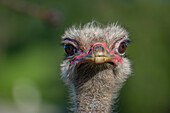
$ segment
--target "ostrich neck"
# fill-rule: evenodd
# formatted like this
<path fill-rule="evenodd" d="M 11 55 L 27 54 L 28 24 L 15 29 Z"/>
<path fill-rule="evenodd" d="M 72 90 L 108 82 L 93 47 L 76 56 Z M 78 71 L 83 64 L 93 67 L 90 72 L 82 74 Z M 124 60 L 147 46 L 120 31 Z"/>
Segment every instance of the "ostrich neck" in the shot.
<path fill-rule="evenodd" d="M 100 70 L 97 72 L 93 72 L 89 73 L 89 70 L 82 72 L 78 73 L 75 84 L 74 83 L 75 89 L 75 102 L 76 108 L 75 112 L 78 113 L 89 113 L 89 112 L 93 113 L 97 112 L 104 113 L 108 113 L 110 112 L 113 98 L 116 98 L 116 94 L 114 93 L 116 89 L 115 88 L 115 77 L 112 69 L 103 69 L 105 70 Z"/>

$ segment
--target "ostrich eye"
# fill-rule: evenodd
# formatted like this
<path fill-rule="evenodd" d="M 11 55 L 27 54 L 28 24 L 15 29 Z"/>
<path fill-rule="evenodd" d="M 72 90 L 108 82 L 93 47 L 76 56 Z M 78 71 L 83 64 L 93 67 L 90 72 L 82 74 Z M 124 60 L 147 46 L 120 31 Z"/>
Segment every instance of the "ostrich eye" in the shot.
<path fill-rule="evenodd" d="M 118 52 L 121 54 L 125 52 L 127 48 L 127 43 L 126 42 L 122 42 L 121 44 L 120 42 L 120 45 L 118 49 Z"/>
<path fill-rule="evenodd" d="M 68 56 L 70 56 L 77 52 L 77 48 L 75 47 L 71 44 L 68 44 L 64 46 L 65 51 Z"/>

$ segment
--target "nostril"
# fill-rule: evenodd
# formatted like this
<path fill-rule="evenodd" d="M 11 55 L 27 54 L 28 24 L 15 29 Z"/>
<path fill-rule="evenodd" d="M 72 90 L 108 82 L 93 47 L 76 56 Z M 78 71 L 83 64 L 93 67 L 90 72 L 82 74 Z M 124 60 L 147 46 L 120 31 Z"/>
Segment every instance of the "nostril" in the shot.
<path fill-rule="evenodd" d="M 100 57 L 105 56 L 105 51 L 104 47 L 100 45 L 96 45 L 93 49 L 93 52 L 96 57 Z"/>
<path fill-rule="evenodd" d="M 94 48 L 94 51 L 97 52 L 104 52 L 104 47 L 100 45 L 96 45 Z"/>

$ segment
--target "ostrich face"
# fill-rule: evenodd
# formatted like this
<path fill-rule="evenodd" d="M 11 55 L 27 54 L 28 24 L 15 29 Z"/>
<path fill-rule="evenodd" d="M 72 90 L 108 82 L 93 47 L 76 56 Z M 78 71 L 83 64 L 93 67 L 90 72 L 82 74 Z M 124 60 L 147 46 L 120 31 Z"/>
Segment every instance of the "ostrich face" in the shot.
<path fill-rule="evenodd" d="M 114 76 L 117 76 L 117 78 L 124 81 L 124 79 L 128 77 L 126 75 L 130 74 L 130 65 L 129 60 L 125 57 L 125 53 L 127 46 L 128 41 L 129 43 L 128 34 L 125 29 L 117 25 L 113 24 L 106 26 L 102 26 L 93 22 L 87 24 L 82 27 L 77 28 L 73 26 L 74 27 L 72 27 L 66 31 L 62 38 L 63 39 L 62 43 L 64 47 L 66 53 L 66 57 L 61 65 L 62 69 L 61 67 L 62 76 L 66 83 L 71 83 L 74 78 L 75 75 L 76 77 L 77 72 L 81 73 L 81 71 L 89 69 L 92 71 L 95 71 L 92 69 L 98 69 L 95 67 L 99 67 L 98 71 L 99 70 L 102 69 L 106 69 L 108 68 L 114 70 Z"/>

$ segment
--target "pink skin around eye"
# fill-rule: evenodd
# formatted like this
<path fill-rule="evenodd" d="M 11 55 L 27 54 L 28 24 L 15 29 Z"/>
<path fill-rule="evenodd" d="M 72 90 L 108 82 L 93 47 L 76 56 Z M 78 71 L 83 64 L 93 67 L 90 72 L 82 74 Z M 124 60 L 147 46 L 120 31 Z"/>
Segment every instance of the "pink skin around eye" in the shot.
<path fill-rule="evenodd" d="M 92 47 L 88 50 L 86 51 L 88 52 L 81 52 L 81 54 L 76 56 L 71 60 L 71 64 L 75 61 L 80 61 L 83 57 L 87 56 L 92 49 L 97 45 L 100 45 L 104 47 L 110 54 L 111 55 L 115 56 L 111 59 L 111 63 L 112 62 L 117 65 L 118 61 L 120 64 L 122 59 L 121 58 L 121 57 L 113 52 L 112 51 L 117 51 L 117 49 L 118 49 L 121 42 L 126 39 L 126 36 L 125 36 L 119 40 L 116 44 L 114 49 L 111 51 L 106 47 L 106 45 L 107 44 L 98 42 L 96 43 L 92 43 L 89 45 Z M 77 47 L 77 45 L 73 42 L 70 40 L 66 40 L 70 43 L 74 45 L 73 46 Z"/>
<path fill-rule="evenodd" d="M 119 47 L 121 42 L 125 40 L 127 38 L 125 36 L 119 40 L 115 45 L 115 48 L 114 48 L 117 53 L 118 51 L 117 50 Z"/>

